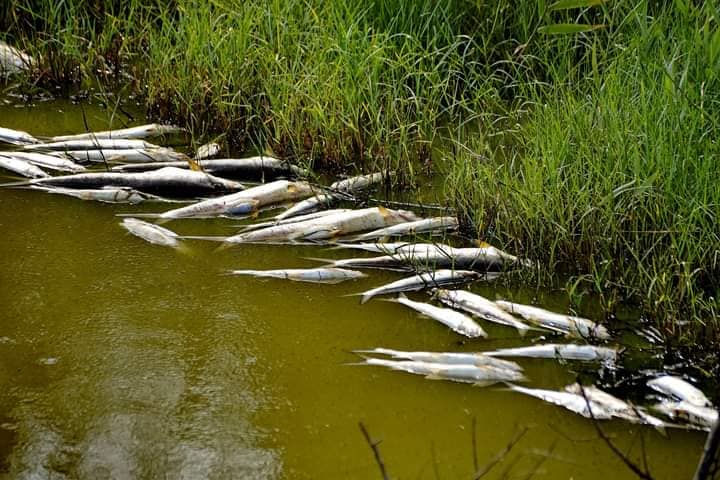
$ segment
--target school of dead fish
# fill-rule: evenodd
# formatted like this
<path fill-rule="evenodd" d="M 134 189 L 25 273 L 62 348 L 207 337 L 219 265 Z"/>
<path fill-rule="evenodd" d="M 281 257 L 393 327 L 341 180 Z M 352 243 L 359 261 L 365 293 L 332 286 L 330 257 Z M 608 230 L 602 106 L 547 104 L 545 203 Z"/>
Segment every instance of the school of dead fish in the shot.
<path fill-rule="evenodd" d="M 333 242 L 334 248 L 371 252 L 379 255 L 335 260 L 319 259 L 326 265 L 310 269 L 230 270 L 226 274 L 330 284 L 367 277 L 357 269 L 383 269 L 409 273 L 405 278 L 359 293 L 362 304 L 379 295 L 399 294 L 389 300 L 409 308 L 469 339 L 488 337 L 480 320 L 514 328 L 521 336 L 532 330 L 558 334 L 588 342 L 605 344 L 613 339 L 606 327 L 587 319 L 502 300 L 494 301 L 466 290 L 446 289 L 477 281 L 491 281 L 509 269 L 528 267 L 530 263 L 486 244 L 462 248 L 436 243 L 389 241 L 423 234 L 438 235 L 459 229 L 458 219 L 451 216 L 420 218 L 413 212 L 382 207 L 336 208 L 339 203 L 386 180 L 393 172 L 381 172 L 340 180 L 325 188 L 301 180 L 303 169 L 272 157 L 262 156 L 238 159 L 209 159 L 221 151 L 216 144 L 203 145 L 192 158 L 174 149 L 150 143 L 147 139 L 182 133 L 183 129 L 167 125 L 151 124 L 123 129 L 39 138 L 28 133 L 0 127 L 0 142 L 8 146 L 0 152 L 0 169 L 27 179 L 3 185 L 102 202 L 132 204 L 197 199 L 187 205 L 151 214 L 129 215 L 119 223 L 130 233 L 156 245 L 180 248 L 187 239 L 212 240 L 227 246 L 255 243 Z M 425 377 L 482 386 L 502 383 L 511 391 L 536 398 L 594 420 L 617 418 L 633 423 L 649 425 L 659 429 L 676 426 L 709 430 L 718 420 L 718 412 L 704 393 L 683 378 L 659 373 L 646 384 L 663 399 L 650 408 L 669 420 L 658 419 L 644 407 L 621 400 L 594 386 L 570 385 L 561 391 L 532 388 L 516 385 L 527 380 L 521 366 L 508 358 L 530 358 L 603 363 L 611 367 L 616 361 L 620 350 L 613 346 L 584 343 L 547 344 L 472 353 L 403 351 L 381 348 L 354 351 L 362 360 L 354 364 L 382 367 Z M 181 236 L 167 228 L 138 218 L 166 221 L 193 218 L 242 217 L 292 202 L 291 207 L 265 221 L 246 225 L 235 235 L 223 237 Z M 0 74 L 33 67 L 34 59 L 0 41 Z M 403 292 L 426 291 L 443 307 L 409 299 Z M 265 182 L 250 186 L 240 182 Z"/>

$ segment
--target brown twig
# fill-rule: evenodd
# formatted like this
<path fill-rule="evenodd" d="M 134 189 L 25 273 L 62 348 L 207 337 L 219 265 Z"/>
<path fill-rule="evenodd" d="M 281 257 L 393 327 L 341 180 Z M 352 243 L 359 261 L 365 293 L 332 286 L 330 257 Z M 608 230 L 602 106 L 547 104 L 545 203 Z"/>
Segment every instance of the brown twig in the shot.
<path fill-rule="evenodd" d="M 375 460 L 380 470 L 383 480 L 390 480 L 388 475 L 383 461 L 378 447 L 381 441 L 374 441 L 372 440 L 368 431 L 363 423 L 359 421 L 359 427 L 366 441 L 370 447 L 373 452 Z"/>
<path fill-rule="evenodd" d="M 481 478 L 491 471 L 491 470 L 507 456 L 512 449 L 522 438 L 528 432 L 528 427 L 525 427 L 515 435 L 502 451 L 498 452 L 482 469 L 477 470 L 473 476 L 473 480 L 477 480 Z"/>

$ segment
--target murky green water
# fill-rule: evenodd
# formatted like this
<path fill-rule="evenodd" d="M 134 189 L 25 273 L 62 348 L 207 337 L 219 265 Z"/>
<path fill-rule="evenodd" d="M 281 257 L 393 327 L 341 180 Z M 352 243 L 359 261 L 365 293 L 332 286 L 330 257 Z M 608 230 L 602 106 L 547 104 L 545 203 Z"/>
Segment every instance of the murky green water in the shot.
<path fill-rule="evenodd" d="M 357 426 L 361 420 L 380 443 L 381 454 L 393 478 L 432 479 L 470 478 L 473 470 L 471 423 L 476 419 L 478 462 L 482 466 L 494 458 L 523 427 L 530 430 L 486 478 L 635 478 L 597 437 L 591 422 L 560 409 L 504 390 L 425 380 L 374 368 L 343 365 L 356 360 L 349 350 L 379 346 L 410 350 L 482 350 L 522 344 L 512 330 L 487 325 L 491 339 L 459 343 L 459 337 L 398 305 L 376 300 L 361 306 L 356 298 L 344 296 L 399 277 L 391 273 L 373 273 L 370 278 L 330 287 L 220 275 L 226 268 L 279 268 L 317 265 L 301 257 L 347 255 L 309 247 L 243 246 L 216 253 L 214 245 L 194 241 L 185 254 L 153 245 L 128 235 L 118 224 L 117 212 L 156 211 L 165 206 L 111 206 L 22 190 L 0 190 L 0 478 L 225 478 L 356 479 L 379 478 L 378 468 Z M 601 424 L 618 446 L 638 462 L 644 444 L 652 474 L 659 479 L 690 478 L 704 439 L 703 434 L 674 430 L 666 437 L 653 430 L 615 421 Z M 0 125 L 40 134 L 65 134 L 84 130 L 80 107 L 61 100 L 17 108 L 10 104 L 0 107 Z M 575 379 L 579 366 L 530 359 L 522 362 L 533 386 L 559 388 Z M 184 234 L 225 234 L 238 222 L 197 220 L 166 225 Z M 502 291 L 524 301 L 540 295 L 547 306 L 562 308 L 562 295 L 530 291 Z M 108 112 L 86 103 L 83 108 L 91 128 L 107 128 Z M 474 289 L 493 298 L 498 293 L 490 286 L 476 285 Z"/>

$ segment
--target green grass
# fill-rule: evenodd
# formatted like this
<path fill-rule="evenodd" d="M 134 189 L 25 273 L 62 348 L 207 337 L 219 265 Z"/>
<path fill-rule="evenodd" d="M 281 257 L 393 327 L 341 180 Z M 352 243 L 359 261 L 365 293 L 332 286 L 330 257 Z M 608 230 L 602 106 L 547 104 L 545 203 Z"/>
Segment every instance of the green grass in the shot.
<path fill-rule="evenodd" d="M 476 226 L 478 235 L 518 253 L 542 261 L 537 282 L 549 282 L 559 271 L 568 276 L 567 288 L 575 300 L 585 292 L 597 292 L 609 314 L 622 302 L 635 304 L 669 336 L 686 344 L 716 345 L 720 341 L 717 298 L 720 279 L 718 151 L 720 45 L 719 12 L 710 2 L 609 2 L 587 8 L 556 9 L 546 1 L 409 0 L 353 2 L 347 0 L 307 1 L 176 0 L 172 2 L 91 0 L 12 0 L 0 10 L 0 32 L 41 59 L 34 83 L 41 87 L 101 81 L 108 86 L 132 84 L 155 116 L 187 124 L 199 138 L 222 132 L 235 147 L 266 149 L 319 170 L 397 168 L 411 181 L 419 166 L 442 160 L 448 199 Z M 557 35 L 547 33 L 560 24 L 597 26 L 591 32 Z"/>

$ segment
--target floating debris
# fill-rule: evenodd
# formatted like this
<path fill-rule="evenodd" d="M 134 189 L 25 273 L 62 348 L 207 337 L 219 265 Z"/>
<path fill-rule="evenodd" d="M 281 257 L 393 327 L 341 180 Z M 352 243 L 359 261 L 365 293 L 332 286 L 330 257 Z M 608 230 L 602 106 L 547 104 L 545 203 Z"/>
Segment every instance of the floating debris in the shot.
<path fill-rule="evenodd" d="M 466 283 L 483 278 L 489 279 L 495 277 L 489 277 L 474 271 L 441 269 L 435 271 L 423 273 L 407 278 L 402 279 L 364 292 L 358 295 L 362 296 L 361 303 L 365 303 L 375 296 L 380 295 L 434 288 L 451 285 L 457 285 Z"/>
<path fill-rule="evenodd" d="M 125 218 L 120 224 L 132 234 L 145 240 L 153 244 L 164 246 L 179 247 L 179 243 L 177 234 L 169 229 L 134 218 Z"/>
<path fill-rule="evenodd" d="M 560 332 L 565 334 L 582 338 L 595 338 L 605 340 L 609 339 L 610 335 L 605 327 L 590 320 L 578 317 L 559 314 L 535 307 L 504 301 L 496 301 L 495 303 L 501 308 L 507 312 L 518 315 L 529 321 L 530 321 L 541 327 Z"/>
<path fill-rule="evenodd" d="M 361 272 L 351 270 L 336 268 L 316 268 L 312 269 L 293 269 L 271 270 L 232 270 L 227 273 L 234 275 L 248 275 L 258 277 L 285 279 L 289 280 L 314 283 L 335 284 L 345 281 L 365 277 L 366 275 Z"/>
<path fill-rule="evenodd" d="M 394 172 L 390 171 L 383 171 L 365 175 L 356 176 L 343 180 L 334 182 L 329 186 L 329 190 L 335 192 L 354 193 L 365 190 L 377 184 L 394 175 Z"/>
<path fill-rule="evenodd" d="M 221 152 L 221 148 L 219 144 L 211 142 L 203 145 L 198 148 L 194 157 L 195 160 L 208 159 L 217 155 Z"/>
<path fill-rule="evenodd" d="M 487 337 L 487 333 L 473 320 L 465 315 L 452 309 L 437 307 L 427 303 L 413 301 L 407 298 L 404 294 L 400 294 L 396 299 L 390 300 L 401 304 L 413 309 L 422 314 L 448 327 L 455 332 L 470 338 L 476 338 Z"/>
<path fill-rule="evenodd" d="M 479 366 L 491 366 L 496 368 L 512 370 L 522 372 L 523 368 L 515 362 L 493 358 L 481 353 L 433 352 L 424 352 L 402 351 L 384 348 L 376 348 L 369 350 L 354 350 L 353 353 L 365 354 L 369 353 L 390 356 L 396 359 L 405 359 L 409 360 L 429 363 L 450 364 L 459 364 Z"/>
<path fill-rule="evenodd" d="M 613 348 L 588 345 L 562 344 L 544 344 L 524 347 L 499 349 L 491 352 L 486 352 L 486 355 L 506 357 L 552 358 L 564 360 L 597 361 L 602 361 L 615 362 L 618 352 Z"/>

